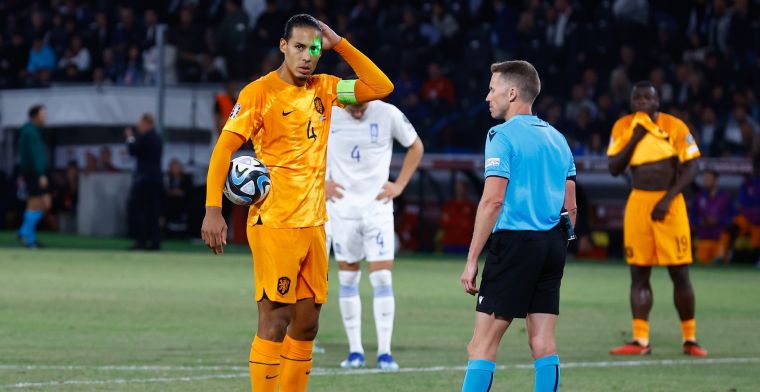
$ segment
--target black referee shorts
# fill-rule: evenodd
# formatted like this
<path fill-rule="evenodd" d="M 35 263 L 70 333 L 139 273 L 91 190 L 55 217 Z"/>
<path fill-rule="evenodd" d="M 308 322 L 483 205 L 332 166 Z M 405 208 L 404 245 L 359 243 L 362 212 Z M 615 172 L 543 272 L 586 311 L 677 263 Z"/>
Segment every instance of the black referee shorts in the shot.
<path fill-rule="evenodd" d="M 25 172 L 24 171 L 23 176 L 27 189 L 28 197 L 38 197 L 44 195 L 48 193 L 48 189 L 40 187 L 39 179 L 42 175 L 37 175 L 33 173 Z"/>
<path fill-rule="evenodd" d="M 490 246 L 487 255 L 476 306 L 476 311 L 506 318 L 525 318 L 528 313 L 538 313 L 559 314 L 560 285 L 565 263 L 567 242 L 562 231 L 557 227 L 548 231 L 500 231 L 492 234 Z"/>

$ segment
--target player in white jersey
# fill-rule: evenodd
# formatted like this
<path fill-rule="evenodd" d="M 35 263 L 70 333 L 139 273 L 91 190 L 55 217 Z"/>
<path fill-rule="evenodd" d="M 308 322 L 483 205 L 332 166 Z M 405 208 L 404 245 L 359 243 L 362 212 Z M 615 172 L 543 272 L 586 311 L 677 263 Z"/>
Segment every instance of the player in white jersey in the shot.
<path fill-rule="evenodd" d="M 349 356 L 340 365 L 344 368 L 356 368 L 365 366 L 364 351 L 361 340 L 361 304 L 359 295 L 360 261 L 365 258 L 369 263 L 369 277 L 374 293 L 373 307 L 378 341 L 378 368 L 397 371 L 398 366 L 391 354 L 391 339 L 395 309 L 391 272 L 394 257 L 395 239 L 392 200 L 401 194 L 421 160 L 424 150 L 423 144 L 408 119 L 393 105 L 378 100 L 358 105 L 349 105 L 344 109 L 334 108 L 328 143 L 327 179 L 325 184 L 329 221 L 326 227 L 329 251 L 331 241 L 339 267 L 340 295 L 340 310 L 349 343 Z M 399 175 L 395 182 L 388 181 L 394 139 L 408 149 Z"/>

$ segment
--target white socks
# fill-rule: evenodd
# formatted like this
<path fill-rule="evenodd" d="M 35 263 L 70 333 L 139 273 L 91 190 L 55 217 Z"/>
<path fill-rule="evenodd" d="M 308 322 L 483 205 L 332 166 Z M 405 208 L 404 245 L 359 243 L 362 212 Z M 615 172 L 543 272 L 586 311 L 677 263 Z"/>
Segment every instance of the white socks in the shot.
<path fill-rule="evenodd" d="M 395 314 L 395 302 L 392 287 L 392 275 L 390 270 L 385 269 L 370 273 L 369 277 L 374 293 L 373 310 L 377 334 L 378 346 L 378 355 L 391 354 L 391 339 Z M 364 353 L 361 338 L 361 302 L 359 294 L 360 271 L 339 271 L 339 280 L 340 284 L 339 303 L 340 311 L 349 344 L 349 352 Z"/>
<path fill-rule="evenodd" d="M 378 355 L 387 354 L 391 354 L 391 341 L 395 312 L 395 302 L 392 287 L 392 275 L 390 270 L 385 269 L 370 273 L 369 278 L 373 288 L 374 296 L 373 308 L 378 340 Z"/>
<path fill-rule="evenodd" d="M 364 353 L 361 341 L 361 303 L 359 293 L 360 271 L 341 271 L 339 273 L 340 290 L 339 297 L 339 303 L 340 311 L 346 333 L 349 343 L 349 352 L 353 352 Z"/>

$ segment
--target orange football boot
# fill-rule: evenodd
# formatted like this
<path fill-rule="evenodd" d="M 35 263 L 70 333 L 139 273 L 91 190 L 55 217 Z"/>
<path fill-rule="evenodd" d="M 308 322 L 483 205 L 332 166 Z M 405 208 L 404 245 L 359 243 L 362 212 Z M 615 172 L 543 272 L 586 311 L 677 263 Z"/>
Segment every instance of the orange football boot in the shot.
<path fill-rule="evenodd" d="M 651 349 L 649 345 L 645 346 L 641 345 L 638 341 L 633 341 L 612 349 L 610 352 L 611 355 L 647 355 L 651 354 Z"/>
<path fill-rule="evenodd" d="M 700 346 L 696 341 L 686 341 L 683 345 L 683 354 L 696 357 L 707 357 L 708 353 L 705 349 Z"/>

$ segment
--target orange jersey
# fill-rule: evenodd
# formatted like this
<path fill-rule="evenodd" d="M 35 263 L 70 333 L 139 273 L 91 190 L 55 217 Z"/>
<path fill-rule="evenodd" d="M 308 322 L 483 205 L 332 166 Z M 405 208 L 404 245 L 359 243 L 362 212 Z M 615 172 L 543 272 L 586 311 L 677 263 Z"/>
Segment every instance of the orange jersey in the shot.
<path fill-rule="evenodd" d="M 336 86 L 341 79 L 328 75 L 313 75 L 304 86 L 294 86 L 283 81 L 276 72 L 271 72 L 246 86 L 241 92 L 237 103 L 224 127 L 224 131 L 230 131 L 252 140 L 257 158 L 269 168 L 273 188 L 263 205 L 249 207 L 248 224 L 253 226 L 260 217 L 263 225 L 274 228 L 298 228 L 322 225 L 326 220 L 324 184 L 326 166 L 327 140 L 333 104 L 337 104 Z"/>
<path fill-rule="evenodd" d="M 665 113 L 659 113 L 655 124 L 643 112 L 624 116 L 614 124 L 607 153 L 610 157 L 622 151 L 633 136 L 633 128 L 639 124 L 647 128 L 648 132 L 635 148 L 629 164 L 633 166 L 654 162 L 676 156 L 680 162 L 685 162 L 701 155 L 696 143 L 685 123 L 676 117 Z"/>

